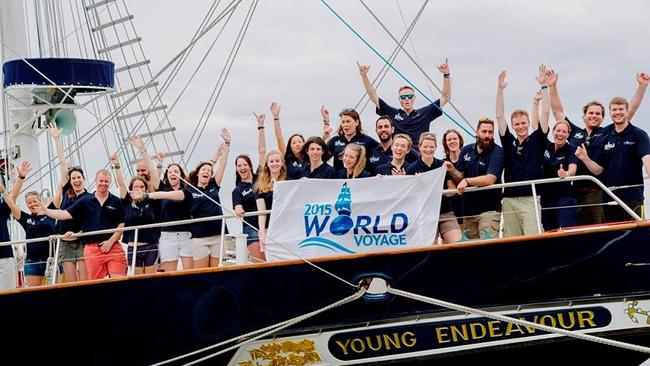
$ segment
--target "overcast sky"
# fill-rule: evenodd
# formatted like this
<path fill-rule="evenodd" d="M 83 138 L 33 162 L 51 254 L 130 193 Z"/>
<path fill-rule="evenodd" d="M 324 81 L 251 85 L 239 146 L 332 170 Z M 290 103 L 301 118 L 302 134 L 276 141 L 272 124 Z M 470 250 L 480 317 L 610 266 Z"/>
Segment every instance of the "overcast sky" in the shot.
<path fill-rule="evenodd" d="M 581 106 L 594 98 L 606 104 L 614 96 L 631 97 L 637 87 L 635 73 L 650 70 L 650 50 L 648 46 L 650 3 L 643 1 L 493 1 L 430 1 L 404 47 L 440 87 L 443 78 L 434 67 L 448 58 L 452 76 L 452 101 L 473 126 L 480 116 L 493 117 L 497 74 L 504 69 L 508 71 L 508 86 L 505 92 L 507 112 L 517 108 L 530 109 L 531 99 L 538 86 L 534 78 L 539 63 L 547 64 L 560 74 L 559 89 L 568 116 L 581 125 Z M 357 61 L 371 65 L 370 77 L 374 78 L 382 67 L 382 61 L 318 0 L 275 0 L 259 2 L 234 65 L 189 167 L 209 157 L 218 145 L 220 127 L 229 127 L 233 136 L 231 159 L 222 194 L 222 201 L 229 202 L 234 179 L 233 157 L 242 152 L 256 157 L 256 123 L 252 112 L 267 113 L 267 125 L 273 125 L 268 107 L 274 99 L 282 105 L 281 117 L 285 136 L 297 132 L 307 136 L 320 135 L 322 126 L 319 108 L 325 104 L 331 112 L 335 128 L 339 109 L 355 106 L 364 91 L 356 65 Z M 187 45 L 211 5 L 209 1 L 140 0 L 127 2 L 137 31 L 143 39 L 142 47 L 152 62 L 151 69 L 155 73 Z M 170 115 L 182 146 L 186 143 L 206 104 L 252 0 L 243 0 L 192 85 Z M 396 45 L 359 1 L 348 0 L 326 0 L 357 32 L 386 58 Z M 396 37 L 400 38 L 425 1 L 367 0 L 367 5 Z M 219 31 L 221 23 L 200 41 L 164 99 L 170 105 Z M 432 100 L 440 96 L 407 57 L 401 54 L 393 63 L 396 68 Z M 397 106 L 397 88 L 407 83 L 391 70 L 378 89 L 380 97 Z M 364 129 L 374 138 L 375 108 L 366 108 L 361 114 Z M 646 102 L 639 110 L 634 122 L 645 129 L 650 129 L 650 105 Z M 431 129 L 438 134 L 455 125 L 448 117 L 441 117 L 432 123 Z M 275 148 L 272 128 L 266 128 L 269 149 Z M 416 106 L 421 108 L 427 101 L 423 95 L 417 95 Z M 450 107 L 444 109 L 453 119 L 462 120 Z"/>

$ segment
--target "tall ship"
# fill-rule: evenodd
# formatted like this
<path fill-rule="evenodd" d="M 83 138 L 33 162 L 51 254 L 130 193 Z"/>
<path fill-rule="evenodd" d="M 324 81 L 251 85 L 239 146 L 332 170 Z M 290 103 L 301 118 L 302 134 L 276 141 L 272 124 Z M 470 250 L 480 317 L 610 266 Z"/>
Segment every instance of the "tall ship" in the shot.
<path fill-rule="evenodd" d="M 328 219 L 329 239 L 307 235 L 266 263 L 248 263 L 236 254 L 242 237 L 234 233 L 218 267 L 65 283 L 58 281 L 57 262 L 50 263 L 46 286 L 0 291 L 0 313 L 4 314 L 2 347 L 9 363 L 88 365 L 297 365 L 419 364 L 452 365 L 479 363 L 520 364 L 593 364 L 640 365 L 650 358 L 650 222 L 638 216 L 604 185 L 591 176 L 574 176 L 566 181 L 590 180 L 604 191 L 611 205 L 619 205 L 630 214 L 630 221 L 564 228 L 532 235 L 431 245 L 436 234 L 416 239 L 414 245 L 400 248 L 410 216 L 398 210 L 389 214 L 360 213 L 358 181 L 338 180 L 320 194 L 318 203 L 297 219 L 273 207 L 271 227 L 282 221 L 298 227 L 311 220 L 317 227 Z M 44 198 L 53 195 L 59 163 L 45 129 L 52 124 L 61 129 L 66 160 L 90 170 L 109 167 L 106 157 L 115 150 L 132 177 L 138 152 L 128 141 L 139 136 L 151 150 L 183 165 L 196 160 L 194 154 L 244 38 L 241 32 L 233 42 L 217 85 L 188 141 L 182 141 L 171 114 L 178 100 L 169 95 L 171 82 L 197 43 L 208 35 L 214 36 L 234 13 L 243 17 L 241 31 L 245 33 L 259 1 L 214 2 L 190 42 L 158 71 L 153 72 L 125 0 L 42 1 L 31 4 L 2 0 L 3 120 L 2 178 L 9 189 L 15 179 L 14 166 L 29 160 L 34 168 L 23 184 L 23 192 L 36 191 Z M 443 186 L 436 181 L 435 199 L 404 204 L 417 211 L 417 203 L 437 213 Z M 11 245 L 23 251 L 22 232 L 13 224 Z M 518 183 L 539 188 L 558 179 L 547 179 Z M 68 33 L 56 27 L 65 17 L 77 32 Z M 394 193 L 391 179 L 373 184 Z M 230 210 L 223 216 L 203 219 L 240 220 Z M 126 229 L 136 231 L 170 224 L 158 223 Z M 499 190 L 513 185 L 507 182 L 486 188 Z M 383 192 L 363 201 L 382 200 Z M 37 42 L 38 56 L 27 45 Z M 52 248 L 62 238 L 52 236 Z M 378 250 L 361 250 L 365 247 L 382 247 Z"/>

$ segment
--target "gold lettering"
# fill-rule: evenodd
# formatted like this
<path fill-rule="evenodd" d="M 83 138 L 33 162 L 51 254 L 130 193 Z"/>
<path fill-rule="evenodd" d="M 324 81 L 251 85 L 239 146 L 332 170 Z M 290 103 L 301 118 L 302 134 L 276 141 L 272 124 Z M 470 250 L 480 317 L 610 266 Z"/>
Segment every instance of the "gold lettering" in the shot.
<path fill-rule="evenodd" d="M 377 334 L 375 337 L 377 341 L 377 345 L 376 348 L 372 346 L 371 336 L 365 336 L 368 347 L 369 348 L 374 351 L 379 351 L 382 347 L 381 335 Z"/>
<path fill-rule="evenodd" d="M 417 340 L 414 333 L 407 331 L 402 334 L 401 341 L 406 347 L 411 347 L 415 346 Z M 409 336 L 409 338 L 406 337 Z"/>
<path fill-rule="evenodd" d="M 452 325 L 450 327 L 452 337 L 454 342 L 458 342 L 459 338 L 458 337 L 462 338 L 464 341 L 468 341 L 469 337 L 467 329 L 467 324 L 463 324 L 459 327 L 463 331 L 459 330 L 458 326 Z"/>
<path fill-rule="evenodd" d="M 347 347 L 350 341 L 350 339 L 347 339 L 345 343 L 343 343 L 339 340 L 336 341 L 336 344 L 340 347 L 343 352 L 344 355 L 348 355 L 348 352 Z"/>
<path fill-rule="evenodd" d="M 507 328 L 506 326 L 505 336 L 509 336 L 513 331 L 518 332 L 521 334 L 524 334 L 524 332 L 518 324 L 512 323 L 508 323 Z"/>
<path fill-rule="evenodd" d="M 484 325 L 480 323 L 470 323 L 470 330 L 472 339 L 479 339 L 485 337 L 486 333 L 486 329 Z M 477 327 L 481 330 L 480 336 L 477 331 Z"/>
<path fill-rule="evenodd" d="M 529 327 L 525 327 L 527 330 L 529 334 L 531 334 L 535 333 L 535 328 Z M 538 315 L 535 315 L 533 318 L 532 322 L 537 323 L 538 323 Z M 520 319 L 526 321 L 529 320 L 522 316 Z"/>
<path fill-rule="evenodd" d="M 401 348 L 401 346 L 399 340 L 399 336 L 397 332 L 394 332 L 393 335 L 394 338 L 391 338 L 388 334 L 384 334 L 383 336 L 385 348 L 388 350 L 390 349 L 390 343 L 396 348 Z"/>
<path fill-rule="evenodd" d="M 570 312 L 565 315 L 568 315 L 570 322 L 568 325 L 565 323 L 565 319 L 564 318 L 565 314 L 561 313 L 558 313 L 558 320 L 560 327 L 564 328 L 565 329 L 572 329 L 575 325 L 575 317 L 574 312 Z"/>
<path fill-rule="evenodd" d="M 500 331 L 499 326 L 500 322 L 496 320 L 490 320 L 492 321 L 488 321 L 488 329 L 490 337 L 499 337 L 503 335 Z"/>
<path fill-rule="evenodd" d="M 352 350 L 357 353 L 363 353 L 365 350 L 365 346 L 364 342 L 361 339 L 357 338 L 353 338 L 350 344 Z M 355 344 L 358 344 L 359 350 L 355 345 Z"/>
<path fill-rule="evenodd" d="M 594 319 L 595 315 L 593 311 L 589 310 L 585 310 L 581 311 L 578 311 L 578 317 L 579 327 L 582 328 L 586 328 L 585 323 L 590 323 L 588 324 L 592 327 L 596 327 L 596 324 L 593 319 Z"/>
<path fill-rule="evenodd" d="M 545 315 L 540 318 L 540 324 L 549 326 L 554 327 L 556 327 L 556 322 L 555 318 L 551 315 Z M 546 324 L 545 318 L 546 319 L 550 319 L 550 324 Z"/>
<path fill-rule="evenodd" d="M 439 344 L 445 343 L 449 343 L 451 341 L 448 339 L 443 339 L 443 337 L 448 337 L 448 332 L 447 334 L 448 328 L 446 327 L 436 327 L 436 332 L 437 340 Z"/>

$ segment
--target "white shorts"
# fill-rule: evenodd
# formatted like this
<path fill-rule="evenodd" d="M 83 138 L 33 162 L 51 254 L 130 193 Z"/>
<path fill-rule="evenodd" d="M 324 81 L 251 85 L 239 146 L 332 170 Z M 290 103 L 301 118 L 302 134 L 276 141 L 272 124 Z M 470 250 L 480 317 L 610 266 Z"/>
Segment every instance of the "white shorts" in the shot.
<path fill-rule="evenodd" d="M 199 238 L 191 238 L 192 253 L 194 260 L 199 260 L 211 256 L 217 258 L 220 256 L 221 240 L 221 235 L 216 235 L 207 237 Z"/>
<path fill-rule="evenodd" d="M 15 289 L 17 284 L 16 269 L 16 263 L 14 257 L 4 258 L 0 259 L 0 290 L 6 290 Z"/>
<path fill-rule="evenodd" d="M 170 232 L 162 231 L 159 241 L 159 250 L 161 262 L 167 262 L 179 260 L 179 257 L 192 257 L 191 240 L 191 232 Z"/>

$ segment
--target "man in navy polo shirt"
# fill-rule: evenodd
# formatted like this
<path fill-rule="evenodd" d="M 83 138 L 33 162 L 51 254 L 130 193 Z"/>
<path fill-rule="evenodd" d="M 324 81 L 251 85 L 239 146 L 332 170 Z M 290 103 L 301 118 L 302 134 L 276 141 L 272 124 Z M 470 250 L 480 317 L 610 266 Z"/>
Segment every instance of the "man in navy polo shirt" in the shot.
<path fill-rule="evenodd" d="M 576 150 L 576 156 L 583 161 L 593 174 L 598 175 L 604 184 L 609 187 L 632 186 L 627 188 L 617 189 L 612 191 L 640 216 L 643 216 L 643 205 L 644 199 L 642 166 L 650 176 L 650 140 L 646 132 L 630 123 L 628 110 L 629 105 L 626 99 L 622 97 L 615 97 L 610 101 L 609 106 L 610 117 L 614 123 L 606 128 L 606 133 L 603 143 L 594 160 L 590 159 L 583 146 Z M 605 218 L 607 222 L 627 221 L 631 218 L 626 212 L 618 206 L 605 206 Z M 609 200 L 609 196 L 604 198 Z"/>
<path fill-rule="evenodd" d="M 93 194 L 88 194 L 80 198 L 71 206 L 65 210 L 46 209 L 47 215 L 58 220 L 69 220 L 77 217 L 81 220 L 82 232 L 88 232 L 109 229 L 120 229 L 124 227 L 124 212 L 120 198 L 110 193 L 111 175 L 109 171 L 102 169 L 96 173 L 95 182 L 97 189 Z M 118 240 L 122 234 L 122 230 L 117 230 L 113 233 L 92 235 L 79 237 L 84 246 L 84 257 L 89 279 L 100 279 L 107 276 L 117 277 L 126 275 L 127 265 L 123 248 Z"/>
<path fill-rule="evenodd" d="M 477 141 L 473 144 L 468 144 L 461 150 L 460 157 L 454 169 L 449 170 L 449 174 L 457 185 L 458 192 L 464 195 L 464 212 L 466 216 L 463 221 L 463 231 L 468 239 L 484 239 L 495 238 L 499 237 L 501 202 L 501 191 L 496 189 L 465 193 L 466 187 L 481 187 L 499 183 L 503 169 L 504 159 L 503 149 L 494 143 L 494 122 L 488 118 L 480 118 L 477 127 Z"/>
<path fill-rule="evenodd" d="M 545 66 L 541 64 L 537 78 L 542 88 L 542 116 L 536 130 L 529 134 L 530 123 L 528 113 L 520 108 L 511 113 L 511 124 L 516 136 L 510 132 L 505 118 L 503 89 L 507 86 L 505 70 L 501 72 L 498 78 L 496 105 L 496 117 L 499 127 L 499 132 L 504 152 L 504 179 L 505 183 L 533 180 L 543 178 L 543 167 L 544 152 L 547 144 L 548 124 L 550 112 L 548 91 L 545 82 Z M 540 220 L 539 204 L 534 203 L 536 199 L 533 195 L 531 185 L 517 187 L 505 188 L 503 201 L 504 237 L 535 234 L 539 232 Z"/>
<path fill-rule="evenodd" d="M 451 99 L 451 86 L 449 68 L 447 60 L 436 68 L 443 74 L 443 85 L 441 98 L 426 106 L 418 109 L 414 109 L 415 96 L 415 92 L 413 88 L 409 86 L 404 86 L 398 89 L 399 100 L 401 108 L 395 108 L 389 105 L 382 99 L 378 97 L 377 93 L 368 77 L 369 65 L 358 65 L 360 74 L 365 88 L 369 98 L 376 106 L 376 113 L 379 115 L 388 115 L 393 122 L 395 129 L 394 133 L 404 133 L 409 135 L 412 141 L 418 141 L 421 134 L 429 131 L 430 122 L 442 115 L 442 107 Z"/>
<path fill-rule="evenodd" d="M 379 139 L 379 145 L 371 151 L 368 152 L 368 161 L 370 164 L 366 164 L 366 170 L 372 175 L 376 175 L 376 168 L 384 164 L 389 163 L 392 159 L 392 147 L 394 131 L 393 121 L 388 116 L 383 115 L 376 120 L 376 133 Z M 420 155 L 411 147 L 405 158 L 406 162 L 410 164 L 416 162 Z"/>
<path fill-rule="evenodd" d="M 595 157 L 602 146 L 606 133 L 602 124 L 605 113 L 605 108 L 599 101 L 591 101 L 583 107 L 583 116 L 584 128 L 579 127 L 572 123 L 566 115 L 557 88 L 558 74 L 551 70 L 547 70 L 546 75 L 549 88 L 551 108 L 556 121 L 566 120 L 572 128 L 568 142 L 579 148 L 584 143 L 588 156 Z M 604 219 L 602 200 L 602 192 L 596 184 L 588 181 L 574 181 L 577 198 L 577 225 L 585 225 L 603 223 Z M 638 88 L 630 101 L 630 106 L 628 112 L 628 120 L 632 119 L 641 103 L 650 78 L 642 73 L 637 75 Z M 580 159 L 578 162 L 576 175 L 594 175 Z"/>

